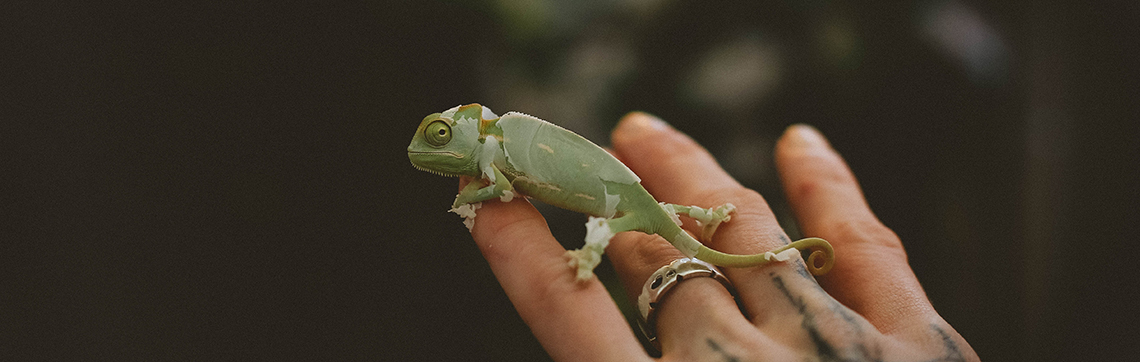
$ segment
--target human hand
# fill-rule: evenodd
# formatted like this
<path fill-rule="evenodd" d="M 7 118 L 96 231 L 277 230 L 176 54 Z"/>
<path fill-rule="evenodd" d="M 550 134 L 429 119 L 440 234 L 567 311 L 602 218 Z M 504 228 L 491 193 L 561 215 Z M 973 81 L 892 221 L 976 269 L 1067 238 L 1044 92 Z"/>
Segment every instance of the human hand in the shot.
<path fill-rule="evenodd" d="M 753 268 L 722 268 L 737 291 L 737 300 L 713 278 L 686 278 L 659 301 L 655 330 L 662 348 L 662 360 L 825 360 L 978 361 L 978 357 L 964 339 L 935 312 L 910 268 L 900 239 L 873 216 L 849 168 L 818 132 L 807 126 L 793 126 L 778 140 L 776 161 L 788 198 L 804 234 L 830 240 L 836 252 L 836 264 L 829 274 L 813 279 L 800 258 Z M 553 238 L 541 214 L 521 197 L 505 204 L 496 200 L 485 202 L 471 233 L 511 301 L 548 353 L 556 360 L 571 361 L 605 360 L 626 361 L 651 360 L 600 281 L 577 282 L 559 243 Z M 647 114 L 633 113 L 624 117 L 613 133 L 613 153 L 642 178 L 642 185 L 661 202 L 709 207 L 730 202 L 738 207 L 732 221 L 721 225 L 708 247 L 736 254 L 758 254 L 789 242 L 762 196 L 740 185 L 720 168 L 709 153 L 685 135 Z M 683 255 L 659 236 L 626 231 L 615 235 L 606 252 L 630 295 L 636 298 L 649 275 Z M 697 226 L 686 219 L 685 230 L 699 233 Z"/>

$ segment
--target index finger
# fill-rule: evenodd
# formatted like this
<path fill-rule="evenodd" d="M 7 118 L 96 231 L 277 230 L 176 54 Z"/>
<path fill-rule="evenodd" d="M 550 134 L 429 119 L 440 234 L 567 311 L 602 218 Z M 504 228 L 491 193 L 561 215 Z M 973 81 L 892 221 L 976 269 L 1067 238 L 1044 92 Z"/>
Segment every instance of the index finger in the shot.
<path fill-rule="evenodd" d="M 517 198 L 511 202 L 504 203 L 497 200 L 485 201 L 477 211 L 472 236 L 490 265 L 493 272 L 520 315 L 549 354 L 556 360 L 636 360 L 648 357 L 603 285 L 596 278 L 583 283 L 575 281 L 575 274 L 564 256 L 565 251 L 551 234 L 543 217 L 525 198 Z"/>

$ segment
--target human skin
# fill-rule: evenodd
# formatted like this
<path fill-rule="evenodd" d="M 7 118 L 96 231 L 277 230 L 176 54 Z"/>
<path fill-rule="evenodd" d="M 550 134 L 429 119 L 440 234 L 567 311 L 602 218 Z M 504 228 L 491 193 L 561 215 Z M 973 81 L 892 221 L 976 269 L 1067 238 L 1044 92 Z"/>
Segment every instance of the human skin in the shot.
<path fill-rule="evenodd" d="M 664 360 L 693 361 L 760 360 L 823 360 L 975 361 L 979 358 L 965 340 L 935 312 L 907 262 L 901 240 L 873 216 L 850 169 L 817 131 L 805 125 L 791 126 L 776 144 L 776 162 L 786 195 L 804 235 L 826 238 L 834 245 L 837 261 L 830 273 L 813 279 L 800 259 L 753 268 L 723 268 L 737 292 L 740 307 L 727 290 L 712 278 L 687 278 L 665 296 L 658 307 L 656 329 Z M 562 361 L 651 360 L 602 284 L 596 279 L 579 283 L 568 269 L 563 247 L 553 238 L 542 215 L 523 197 L 506 203 L 495 200 L 485 201 L 471 233 L 512 303 L 552 358 Z M 731 203 L 738 207 L 732 221 L 721 225 L 708 246 L 735 254 L 756 254 L 787 244 L 789 240 L 761 195 L 740 185 L 726 173 L 703 147 L 658 119 L 645 113 L 632 113 L 623 118 L 613 132 L 611 152 L 642 178 L 642 185 L 660 201 L 685 205 L 710 206 Z M 606 250 L 628 294 L 635 297 L 650 274 L 683 255 L 659 236 L 625 231 L 616 235 Z M 685 229 L 699 234 L 699 227 L 685 219 Z"/>

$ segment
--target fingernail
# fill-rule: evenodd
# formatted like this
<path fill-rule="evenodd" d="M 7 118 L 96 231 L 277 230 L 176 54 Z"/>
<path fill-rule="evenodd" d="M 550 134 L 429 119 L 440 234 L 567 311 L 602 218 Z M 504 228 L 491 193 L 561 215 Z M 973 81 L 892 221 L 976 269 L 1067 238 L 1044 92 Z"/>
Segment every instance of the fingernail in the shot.
<path fill-rule="evenodd" d="M 828 142 L 820 132 L 815 128 L 809 125 L 803 124 L 797 124 L 789 127 L 786 132 L 787 135 L 792 137 L 796 141 L 801 143 L 805 146 L 818 147 L 830 147 Z"/>
<path fill-rule="evenodd" d="M 642 112 L 635 112 L 630 115 L 632 125 L 642 128 L 652 129 L 658 131 L 664 131 L 671 128 L 666 122 L 650 114 Z"/>

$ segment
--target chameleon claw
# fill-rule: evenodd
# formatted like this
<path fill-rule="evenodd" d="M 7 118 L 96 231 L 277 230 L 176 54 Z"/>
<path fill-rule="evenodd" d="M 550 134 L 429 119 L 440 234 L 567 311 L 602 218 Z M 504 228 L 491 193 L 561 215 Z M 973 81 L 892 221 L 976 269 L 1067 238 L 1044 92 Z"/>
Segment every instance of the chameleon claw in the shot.
<path fill-rule="evenodd" d="M 464 218 L 463 223 L 470 231 L 473 227 L 476 215 L 476 210 L 482 206 L 481 203 L 475 203 L 473 204 L 466 204 L 460 205 L 449 210 L 449 212 L 455 213 L 460 216 Z"/>
<path fill-rule="evenodd" d="M 727 203 L 708 210 L 692 207 L 689 212 L 689 215 L 694 218 L 702 229 L 702 233 L 701 237 L 702 241 L 709 241 L 721 223 L 726 222 L 731 220 L 731 214 L 737 209 L 732 203 Z"/>

